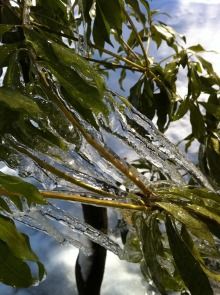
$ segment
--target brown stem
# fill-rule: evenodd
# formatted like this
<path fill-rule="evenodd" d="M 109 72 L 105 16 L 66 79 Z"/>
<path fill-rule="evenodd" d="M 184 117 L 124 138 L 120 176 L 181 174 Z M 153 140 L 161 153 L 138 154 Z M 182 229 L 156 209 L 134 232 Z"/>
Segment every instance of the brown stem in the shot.
<path fill-rule="evenodd" d="M 128 178 L 143 192 L 146 197 L 154 196 L 154 193 L 149 189 L 146 186 L 140 178 L 135 169 L 135 171 L 120 159 L 115 157 L 110 151 L 101 144 L 84 128 L 79 120 L 68 108 L 65 103 L 61 100 L 59 96 L 52 91 L 51 90 L 51 86 L 48 82 L 45 76 L 42 72 L 38 65 L 36 64 L 40 81 L 46 93 L 50 92 L 49 95 L 57 105 L 62 112 L 72 125 L 76 127 L 81 133 L 88 143 L 95 148 L 102 157 L 103 157 L 120 171 Z"/>

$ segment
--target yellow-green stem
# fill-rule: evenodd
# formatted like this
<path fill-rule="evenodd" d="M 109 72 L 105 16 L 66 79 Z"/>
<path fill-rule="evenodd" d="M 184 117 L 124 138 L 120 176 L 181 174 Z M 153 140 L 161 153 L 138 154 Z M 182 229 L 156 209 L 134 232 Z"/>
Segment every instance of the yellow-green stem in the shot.
<path fill-rule="evenodd" d="M 87 197 L 82 196 L 77 194 L 72 194 L 60 192 L 50 191 L 40 191 L 40 192 L 44 198 L 59 199 L 69 201 L 77 202 L 94 205 L 95 206 L 110 207 L 122 209 L 126 209 L 143 211 L 149 208 L 143 205 L 135 205 L 137 204 L 119 202 L 114 200 L 104 200 L 95 198 Z"/>
<path fill-rule="evenodd" d="M 149 61 L 145 50 L 144 45 L 138 32 L 134 23 L 124 7 L 123 6 L 123 11 L 131 26 L 133 31 L 136 36 L 136 38 L 140 46 L 143 53 L 144 58 L 146 62 L 146 66 L 150 65 L 149 64 Z"/>

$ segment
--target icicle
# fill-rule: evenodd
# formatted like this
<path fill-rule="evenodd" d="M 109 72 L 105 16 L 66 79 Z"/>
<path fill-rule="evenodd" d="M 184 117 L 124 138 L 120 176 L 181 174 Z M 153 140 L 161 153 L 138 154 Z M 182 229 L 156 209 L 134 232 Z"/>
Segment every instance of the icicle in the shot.
<path fill-rule="evenodd" d="M 81 40 L 82 38 L 81 45 L 81 55 L 84 56 L 88 56 L 89 51 L 87 42 L 86 29 L 86 23 L 84 13 L 83 1 L 81 0 L 79 0 L 79 9 L 81 14 L 82 22 L 82 28 L 83 30 Z"/>
<path fill-rule="evenodd" d="M 58 208 L 53 205 L 49 205 L 51 206 L 42 206 L 40 212 L 45 216 L 51 219 L 59 222 L 76 232 L 82 234 L 89 239 L 94 242 L 102 246 L 115 254 L 120 257 L 122 252 L 122 251 L 119 245 L 111 240 L 108 236 L 97 230 L 91 226 L 68 214 L 59 208 Z"/>
<path fill-rule="evenodd" d="M 214 190 L 206 178 L 199 169 L 196 168 L 193 163 L 189 162 L 177 148 L 174 144 L 173 144 L 160 133 L 153 124 L 148 118 L 144 116 L 135 109 L 132 106 L 129 112 L 127 108 L 126 114 L 132 120 L 145 131 L 145 142 L 150 141 L 153 146 L 164 156 L 166 157 L 167 161 L 170 161 L 181 168 L 183 168 L 197 180 L 200 184 L 204 185 L 207 189 Z"/>
<path fill-rule="evenodd" d="M 83 244 L 79 241 L 73 238 L 73 232 L 77 233 L 84 236 L 90 240 L 104 247 L 115 254 L 120 257 L 122 256 L 122 250 L 118 244 L 111 240 L 108 236 L 97 230 L 91 226 L 70 215 L 54 205 L 50 204 L 46 206 L 37 206 L 32 208 L 28 208 L 24 202 L 24 211 L 22 212 L 17 210 L 14 204 L 8 199 L 6 200 L 11 209 L 12 213 L 4 212 L 4 215 L 9 217 L 16 221 L 18 221 L 34 229 L 41 231 L 46 234 L 52 237 L 62 245 L 72 245 L 82 250 L 85 255 L 91 255 L 91 249 Z M 56 222 L 67 227 L 68 231 L 62 231 L 57 228 L 52 224 L 51 220 Z"/>

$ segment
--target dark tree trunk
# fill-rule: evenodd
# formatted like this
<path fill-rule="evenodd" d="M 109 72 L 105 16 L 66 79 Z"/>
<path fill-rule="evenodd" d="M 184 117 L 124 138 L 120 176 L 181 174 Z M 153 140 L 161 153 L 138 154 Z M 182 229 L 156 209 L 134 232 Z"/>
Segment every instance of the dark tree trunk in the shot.
<path fill-rule="evenodd" d="M 92 254 L 88 256 L 81 251 L 79 253 L 76 263 L 75 271 L 76 277 L 77 286 L 79 295 L 99 295 L 100 293 L 101 286 L 104 272 L 106 256 L 106 249 L 95 243 L 88 241 L 89 245 L 91 248 Z M 85 222 L 91 225 L 95 228 L 103 232 L 107 232 L 107 210 L 103 208 L 86 205 L 82 205 Z"/>

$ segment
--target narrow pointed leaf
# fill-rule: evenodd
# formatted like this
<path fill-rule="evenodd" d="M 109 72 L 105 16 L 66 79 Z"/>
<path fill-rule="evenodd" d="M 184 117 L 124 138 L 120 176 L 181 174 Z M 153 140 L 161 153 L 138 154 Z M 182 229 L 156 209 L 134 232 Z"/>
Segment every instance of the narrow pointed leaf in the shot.
<path fill-rule="evenodd" d="M 175 262 L 180 273 L 185 283 L 192 295 L 212 295 L 214 294 L 209 281 L 198 261 L 197 261 L 184 242 L 181 238 L 175 227 L 173 225 L 171 219 L 167 216 L 166 223 L 166 229 L 169 241 L 170 246 Z"/>
<path fill-rule="evenodd" d="M 172 215 L 175 219 L 182 223 L 196 236 L 200 239 L 208 241 L 211 245 L 214 245 L 214 241 L 212 236 L 207 227 L 206 224 L 199 220 L 182 207 L 175 204 L 163 202 L 156 202 L 157 205 L 162 208 L 168 213 Z"/>

